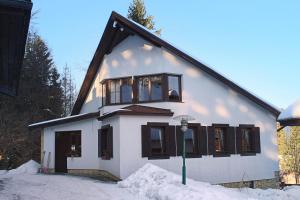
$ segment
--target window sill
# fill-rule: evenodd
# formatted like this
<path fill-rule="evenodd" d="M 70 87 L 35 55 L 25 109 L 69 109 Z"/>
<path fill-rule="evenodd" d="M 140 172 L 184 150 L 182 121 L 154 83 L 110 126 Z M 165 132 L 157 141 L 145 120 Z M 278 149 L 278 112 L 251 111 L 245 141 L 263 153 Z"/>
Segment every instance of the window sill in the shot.
<path fill-rule="evenodd" d="M 156 103 L 161 103 L 165 102 L 174 103 L 185 103 L 182 101 L 172 101 L 166 100 L 168 101 L 160 100 L 158 101 L 146 101 L 138 102 L 124 103 L 108 104 L 98 107 L 98 109 L 100 109 L 106 106 L 110 106 L 125 105 L 140 104 Z"/>
<path fill-rule="evenodd" d="M 193 154 L 188 154 L 187 153 L 186 158 L 201 158 L 202 156 L 201 155 Z"/>
<path fill-rule="evenodd" d="M 214 154 L 213 153 L 213 157 L 229 157 L 232 155 L 229 153 L 223 152 L 219 152 Z"/>
<path fill-rule="evenodd" d="M 155 160 L 164 159 L 168 159 L 171 157 L 168 155 L 151 155 L 153 156 L 149 156 L 148 159 L 149 160 Z"/>
<path fill-rule="evenodd" d="M 246 153 L 242 153 L 239 155 L 244 156 L 256 156 L 256 153 L 254 152 L 248 152 Z"/>

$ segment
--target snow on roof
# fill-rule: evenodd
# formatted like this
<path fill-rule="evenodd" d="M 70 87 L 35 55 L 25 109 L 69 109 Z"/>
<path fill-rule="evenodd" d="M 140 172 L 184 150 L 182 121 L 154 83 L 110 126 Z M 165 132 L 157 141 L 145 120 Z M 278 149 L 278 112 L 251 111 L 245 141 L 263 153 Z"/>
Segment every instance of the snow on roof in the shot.
<path fill-rule="evenodd" d="M 279 115 L 278 120 L 281 121 L 293 119 L 300 119 L 300 99 L 297 100 L 297 101 L 292 104 Z"/>
<path fill-rule="evenodd" d="M 67 119 L 70 119 L 75 118 L 79 116 L 85 115 L 86 113 L 84 114 L 74 115 L 61 118 L 58 118 L 50 120 L 38 122 L 38 123 L 31 124 L 27 127 L 31 127 L 41 125 L 46 124 L 50 122 L 55 122 Z"/>
<path fill-rule="evenodd" d="M 246 91 L 258 99 L 268 104 L 279 111 L 280 109 L 276 106 L 268 101 L 259 96 L 255 94 L 251 91 L 245 88 L 238 84 L 234 81 L 226 76 L 222 73 L 217 70 L 213 67 L 205 62 L 204 62 L 197 56 L 187 51 L 180 48 L 172 42 L 171 42 L 164 38 L 159 35 L 157 35 L 152 32 L 148 29 L 140 24 L 130 19 L 128 19 L 128 20 L 141 28 L 151 34 L 155 36 L 168 43 L 180 51 L 187 55 L 191 57 L 200 63 L 201 63 L 214 71 L 227 79 L 238 86 Z"/>

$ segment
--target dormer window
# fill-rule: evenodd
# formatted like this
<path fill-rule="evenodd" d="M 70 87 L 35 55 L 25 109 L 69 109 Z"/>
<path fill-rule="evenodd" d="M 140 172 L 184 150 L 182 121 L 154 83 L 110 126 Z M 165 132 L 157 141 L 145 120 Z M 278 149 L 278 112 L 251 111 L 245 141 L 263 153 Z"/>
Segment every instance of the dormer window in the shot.
<path fill-rule="evenodd" d="M 147 75 L 130 77 L 111 79 L 107 79 L 102 82 L 102 105 L 115 105 L 119 104 L 140 103 L 151 102 L 174 101 L 181 101 L 181 76 L 172 74 L 154 74 L 152 75 Z"/>

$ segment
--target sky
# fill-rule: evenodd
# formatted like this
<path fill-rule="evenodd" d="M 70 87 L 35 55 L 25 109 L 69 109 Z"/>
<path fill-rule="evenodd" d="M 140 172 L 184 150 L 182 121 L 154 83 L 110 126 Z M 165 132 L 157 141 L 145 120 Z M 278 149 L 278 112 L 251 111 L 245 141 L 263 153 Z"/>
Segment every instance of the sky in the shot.
<path fill-rule="evenodd" d="M 265 100 L 280 108 L 284 108 L 300 98 L 300 1 L 260 0 L 243 1 L 235 0 L 218 1 L 214 0 L 192 0 L 188 1 L 174 0 L 144 0 L 148 14 L 153 15 L 156 27 L 162 29 L 161 37 L 180 48 L 248 90 Z M 51 50 L 55 64 L 61 72 L 66 63 L 71 69 L 78 90 L 79 90 L 90 62 L 98 45 L 108 19 L 113 10 L 126 17 L 131 0 L 87 0 L 83 1 L 75 0 L 33 0 L 33 11 L 39 11 L 32 20 L 32 26 L 46 42 Z"/>

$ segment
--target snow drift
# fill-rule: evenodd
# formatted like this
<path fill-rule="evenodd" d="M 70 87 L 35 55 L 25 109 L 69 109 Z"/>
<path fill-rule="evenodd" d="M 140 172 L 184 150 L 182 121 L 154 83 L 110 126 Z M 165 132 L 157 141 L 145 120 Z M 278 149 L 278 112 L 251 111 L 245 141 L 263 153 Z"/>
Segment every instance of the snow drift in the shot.
<path fill-rule="evenodd" d="M 163 200 L 167 199 L 178 200 L 187 199 L 192 200 L 196 199 L 217 200 L 249 199 L 248 196 L 241 193 L 233 189 L 225 188 L 221 186 L 214 186 L 207 183 L 199 182 L 189 179 L 187 181 L 187 185 L 181 185 L 181 176 L 175 174 L 148 163 L 136 172 L 123 181 L 119 182 L 119 186 L 125 188 L 129 190 L 133 193 L 139 194 L 141 196 L 145 196 L 151 199 Z"/>
<path fill-rule="evenodd" d="M 15 169 L 13 169 L 7 172 L 8 175 L 25 174 L 36 174 L 38 171 L 40 167 L 40 164 L 32 160 L 31 160 L 27 162 Z"/>
<path fill-rule="evenodd" d="M 294 187 L 283 190 L 267 189 L 269 190 L 253 189 L 246 188 L 242 189 L 232 189 L 207 183 L 195 181 L 191 179 L 187 179 L 187 185 L 181 185 L 181 176 L 160 168 L 154 165 L 148 163 L 141 168 L 126 179 L 118 183 L 119 187 L 128 189 L 130 192 L 146 198 L 158 200 L 180 200 L 184 199 L 195 200 L 233 200 L 237 199 L 241 200 L 245 199 L 250 200 L 254 199 L 269 200 L 295 200 L 299 199 L 300 193 L 300 187 Z"/>

